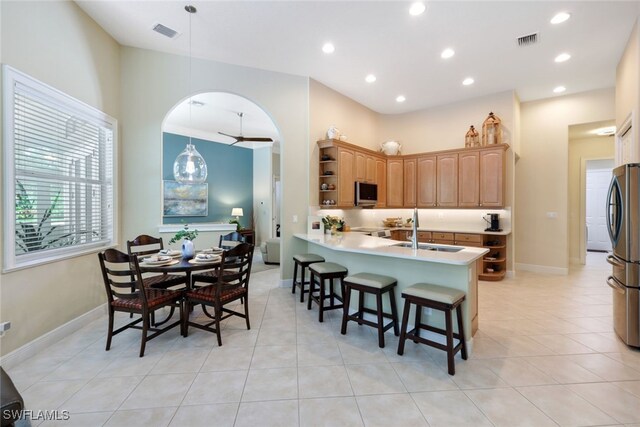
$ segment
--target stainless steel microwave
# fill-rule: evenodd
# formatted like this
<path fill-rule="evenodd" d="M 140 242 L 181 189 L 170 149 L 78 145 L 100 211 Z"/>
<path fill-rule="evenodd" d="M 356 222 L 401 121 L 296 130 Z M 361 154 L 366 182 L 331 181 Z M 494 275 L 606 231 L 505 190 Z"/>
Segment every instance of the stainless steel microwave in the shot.
<path fill-rule="evenodd" d="M 360 182 L 355 182 L 355 205 L 362 207 L 370 207 L 374 206 L 377 202 L 377 185 L 368 183 Z"/>

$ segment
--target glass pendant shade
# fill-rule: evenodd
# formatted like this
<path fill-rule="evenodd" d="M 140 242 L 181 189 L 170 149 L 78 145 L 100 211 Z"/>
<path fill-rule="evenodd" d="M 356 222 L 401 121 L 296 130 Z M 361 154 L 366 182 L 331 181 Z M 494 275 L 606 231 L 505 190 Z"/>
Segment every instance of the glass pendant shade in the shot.
<path fill-rule="evenodd" d="M 180 183 L 187 184 L 196 184 L 205 182 L 207 177 L 207 166 L 205 160 L 196 149 L 193 144 L 188 143 L 186 147 L 176 158 L 173 169 L 175 180 Z"/>

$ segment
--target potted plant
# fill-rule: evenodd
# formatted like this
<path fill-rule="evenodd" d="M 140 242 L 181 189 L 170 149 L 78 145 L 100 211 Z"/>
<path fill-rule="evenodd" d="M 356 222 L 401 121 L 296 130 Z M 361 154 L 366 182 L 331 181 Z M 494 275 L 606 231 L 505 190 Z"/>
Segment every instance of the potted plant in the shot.
<path fill-rule="evenodd" d="M 185 224 L 183 229 L 178 231 L 174 236 L 169 242 L 170 244 L 175 243 L 182 240 L 182 254 L 185 259 L 193 258 L 195 252 L 195 248 L 193 242 L 198 234 L 198 229 L 190 230 L 188 224 Z"/>
<path fill-rule="evenodd" d="M 341 217 L 328 215 L 321 219 L 325 227 L 325 231 L 330 230 L 332 235 L 339 231 L 343 231 L 344 225 L 344 219 L 340 218 Z"/>

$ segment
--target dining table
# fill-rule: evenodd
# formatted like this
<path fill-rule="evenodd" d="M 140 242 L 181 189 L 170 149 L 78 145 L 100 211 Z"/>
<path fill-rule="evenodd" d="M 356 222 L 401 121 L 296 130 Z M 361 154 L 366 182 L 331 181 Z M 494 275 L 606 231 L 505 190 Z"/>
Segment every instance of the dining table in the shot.
<path fill-rule="evenodd" d="M 141 273 L 165 273 L 169 274 L 180 273 L 184 273 L 186 277 L 187 289 L 193 289 L 192 277 L 192 273 L 202 271 L 216 269 L 220 267 L 221 263 L 221 259 L 219 257 L 216 261 L 206 262 L 194 262 L 195 258 L 187 259 L 181 257 L 173 259 L 170 263 L 154 265 L 144 262 L 140 262 L 139 265 Z"/>

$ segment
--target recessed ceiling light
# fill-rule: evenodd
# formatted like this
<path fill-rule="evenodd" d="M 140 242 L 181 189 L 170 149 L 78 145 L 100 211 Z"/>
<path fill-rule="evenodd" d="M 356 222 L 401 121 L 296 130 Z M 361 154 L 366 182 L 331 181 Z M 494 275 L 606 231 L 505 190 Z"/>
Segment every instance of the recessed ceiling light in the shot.
<path fill-rule="evenodd" d="M 410 7 L 409 12 L 412 16 L 416 16 L 420 15 L 426 10 L 426 6 L 421 2 L 414 2 Z"/>
<path fill-rule="evenodd" d="M 328 42 L 322 46 L 323 53 L 330 54 L 334 52 L 335 51 L 335 47 L 332 43 Z"/>
<path fill-rule="evenodd" d="M 567 53 L 562 53 L 555 57 L 554 61 L 558 63 L 564 62 L 569 60 L 571 57 L 571 55 Z"/>
<path fill-rule="evenodd" d="M 599 128 L 592 131 L 590 132 L 594 134 L 595 134 L 599 136 L 611 136 L 615 134 L 616 130 L 616 126 L 609 126 L 607 127 Z"/>
<path fill-rule="evenodd" d="M 562 86 L 559 86 L 553 89 L 554 94 L 555 93 L 561 93 L 566 91 L 566 87 Z"/>
<path fill-rule="evenodd" d="M 401 95 L 400 95 L 396 98 L 396 102 L 401 103 L 405 101 L 406 100 L 405 96 Z"/>
<path fill-rule="evenodd" d="M 566 21 L 571 17 L 570 13 L 566 12 L 561 12 L 554 15 L 550 21 L 550 23 L 555 24 L 559 24 Z"/>
<path fill-rule="evenodd" d="M 372 83 L 376 81 L 376 76 L 372 74 L 370 74 L 365 77 L 365 81 L 368 83 Z"/>
<path fill-rule="evenodd" d="M 462 84 L 466 86 L 472 85 L 474 83 L 474 79 L 470 77 L 468 77 L 463 80 Z"/>
<path fill-rule="evenodd" d="M 455 55 L 455 51 L 454 50 L 450 48 L 447 48 L 441 52 L 441 58 L 446 59 L 453 57 Z"/>

